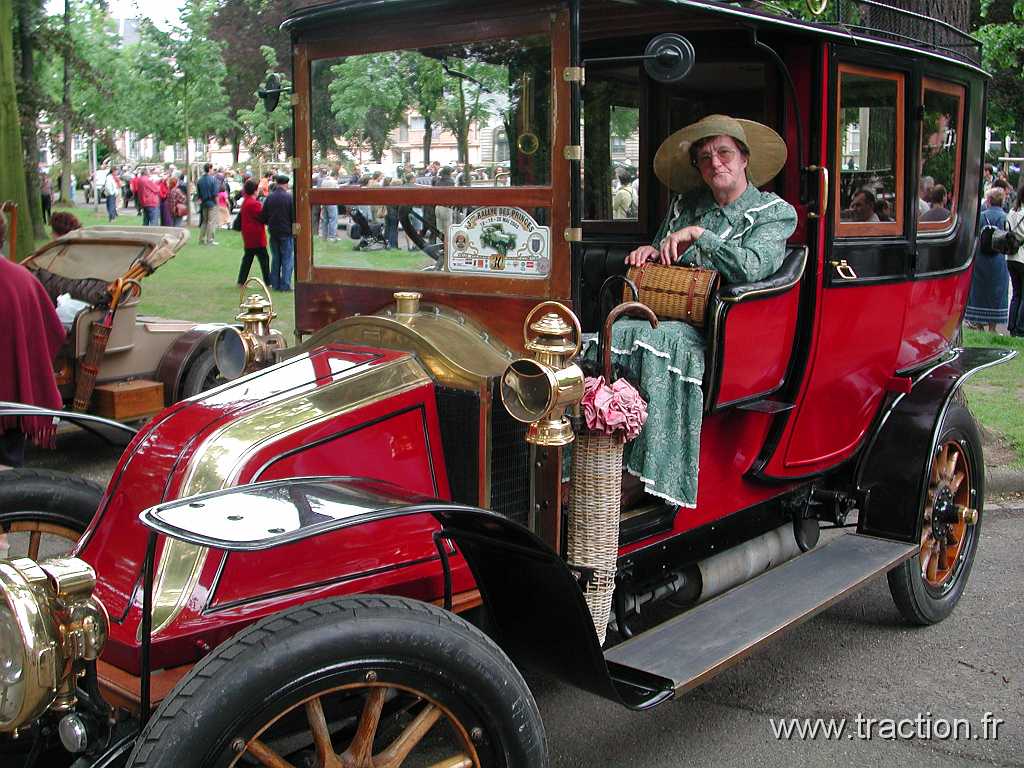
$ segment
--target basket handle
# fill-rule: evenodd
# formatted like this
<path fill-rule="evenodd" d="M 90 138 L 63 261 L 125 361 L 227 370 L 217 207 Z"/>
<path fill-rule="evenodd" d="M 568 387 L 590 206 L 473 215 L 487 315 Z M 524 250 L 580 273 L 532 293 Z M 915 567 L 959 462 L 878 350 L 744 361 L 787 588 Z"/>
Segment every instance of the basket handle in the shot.
<path fill-rule="evenodd" d="M 635 316 L 638 312 L 642 319 L 648 320 L 653 328 L 658 328 L 658 319 L 652 310 L 645 304 L 634 301 L 619 304 L 610 311 L 606 320 L 600 342 L 602 365 L 602 370 L 607 384 L 611 384 L 611 332 L 614 321 L 620 317 L 627 314 Z"/>

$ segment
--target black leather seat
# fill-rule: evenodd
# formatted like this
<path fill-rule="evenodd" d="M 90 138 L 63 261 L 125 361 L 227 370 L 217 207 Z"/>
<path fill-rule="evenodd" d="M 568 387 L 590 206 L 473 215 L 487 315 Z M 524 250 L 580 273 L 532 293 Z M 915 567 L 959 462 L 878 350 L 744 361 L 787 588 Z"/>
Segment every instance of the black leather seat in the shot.
<path fill-rule="evenodd" d="M 733 303 L 749 298 L 755 298 L 771 295 L 785 291 L 800 281 L 805 269 L 808 250 L 806 246 L 788 247 L 783 263 L 776 272 L 764 280 L 748 283 L 743 283 L 721 286 L 718 291 L 719 298 L 723 301 Z"/>

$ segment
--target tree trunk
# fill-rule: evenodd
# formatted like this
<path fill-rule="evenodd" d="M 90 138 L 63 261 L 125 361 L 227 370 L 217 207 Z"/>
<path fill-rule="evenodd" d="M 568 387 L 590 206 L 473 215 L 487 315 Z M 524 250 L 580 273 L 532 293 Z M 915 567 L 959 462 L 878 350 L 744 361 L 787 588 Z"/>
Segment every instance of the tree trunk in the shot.
<path fill-rule="evenodd" d="M 423 167 L 430 165 L 430 157 L 432 141 L 433 121 L 431 116 L 423 115 L 424 125 L 423 150 Z"/>
<path fill-rule="evenodd" d="M 29 218 L 22 213 L 29 209 L 23 169 L 22 142 L 14 73 L 12 4 L 8 2 L 0 2 L 0 201 L 12 201 L 17 204 L 21 222 Z M 12 257 L 20 261 L 32 252 L 34 246 L 31 227 L 23 227 L 21 236 L 17 238 L 16 249 L 11 253 Z"/>
<path fill-rule="evenodd" d="M 241 136 L 241 132 L 239 128 L 235 127 L 230 130 L 230 139 L 232 143 L 232 163 L 234 167 L 237 167 L 239 163 L 239 155 Z"/>
<path fill-rule="evenodd" d="M 63 96 L 62 100 L 63 122 L 61 191 L 61 203 L 70 206 L 74 205 L 71 192 L 71 169 L 73 146 L 73 140 L 71 124 L 71 108 L 69 58 L 68 51 L 62 52 L 63 64 Z M 71 0 L 65 0 L 64 9 L 64 25 L 65 45 L 71 47 Z"/>
<path fill-rule="evenodd" d="M 19 104 L 28 205 L 19 222 L 21 230 L 26 235 L 31 230 L 35 240 L 45 239 L 46 235 L 42 214 L 38 166 L 39 149 L 38 136 L 38 110 L 36 94 L 38 86 L 35 80 L 34 62 L 35 44 L 35 25 L 39 14 L 38 0 L 22 0 L 18 4 L 18 19 L 20 66 L 20 81 Z"/>

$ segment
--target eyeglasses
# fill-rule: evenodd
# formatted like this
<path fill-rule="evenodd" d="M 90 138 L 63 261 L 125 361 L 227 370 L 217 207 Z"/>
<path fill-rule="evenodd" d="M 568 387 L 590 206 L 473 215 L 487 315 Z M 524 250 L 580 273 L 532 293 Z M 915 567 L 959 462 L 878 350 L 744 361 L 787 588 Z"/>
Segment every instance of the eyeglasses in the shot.
<path fill-rule="evenodd" d="M 712 152 L 703 152 L 697 155 L 696 165 L 701 166 L 706 166 L 711 164 L 715 155 L 721 163 L 728 164 L 732 162 L 736 156 L 737 151 L 731 148 L 722 146 L 717 148 Z"/>

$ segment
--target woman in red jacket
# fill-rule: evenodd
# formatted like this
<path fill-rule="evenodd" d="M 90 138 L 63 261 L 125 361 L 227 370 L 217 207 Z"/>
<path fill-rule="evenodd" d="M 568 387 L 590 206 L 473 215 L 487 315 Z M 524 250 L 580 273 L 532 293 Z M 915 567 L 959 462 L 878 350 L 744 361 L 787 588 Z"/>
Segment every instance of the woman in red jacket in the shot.
<path fill-rule="evenodd" d="M 254 256 L 259 259 L 264 284 L 269 284 L 269 255 L 267 249 L 267 237 L 265 225 L 260 218 L 262 205 L 255 195 L 258 185 L 255 180 L 250 179 L 245 182 L 244 189 L 244 196 L 240 212 L 241 222 L 241 228 L 244 251 L 238 278 L 238 286 L 242 287 L 248 277 Z"/>

